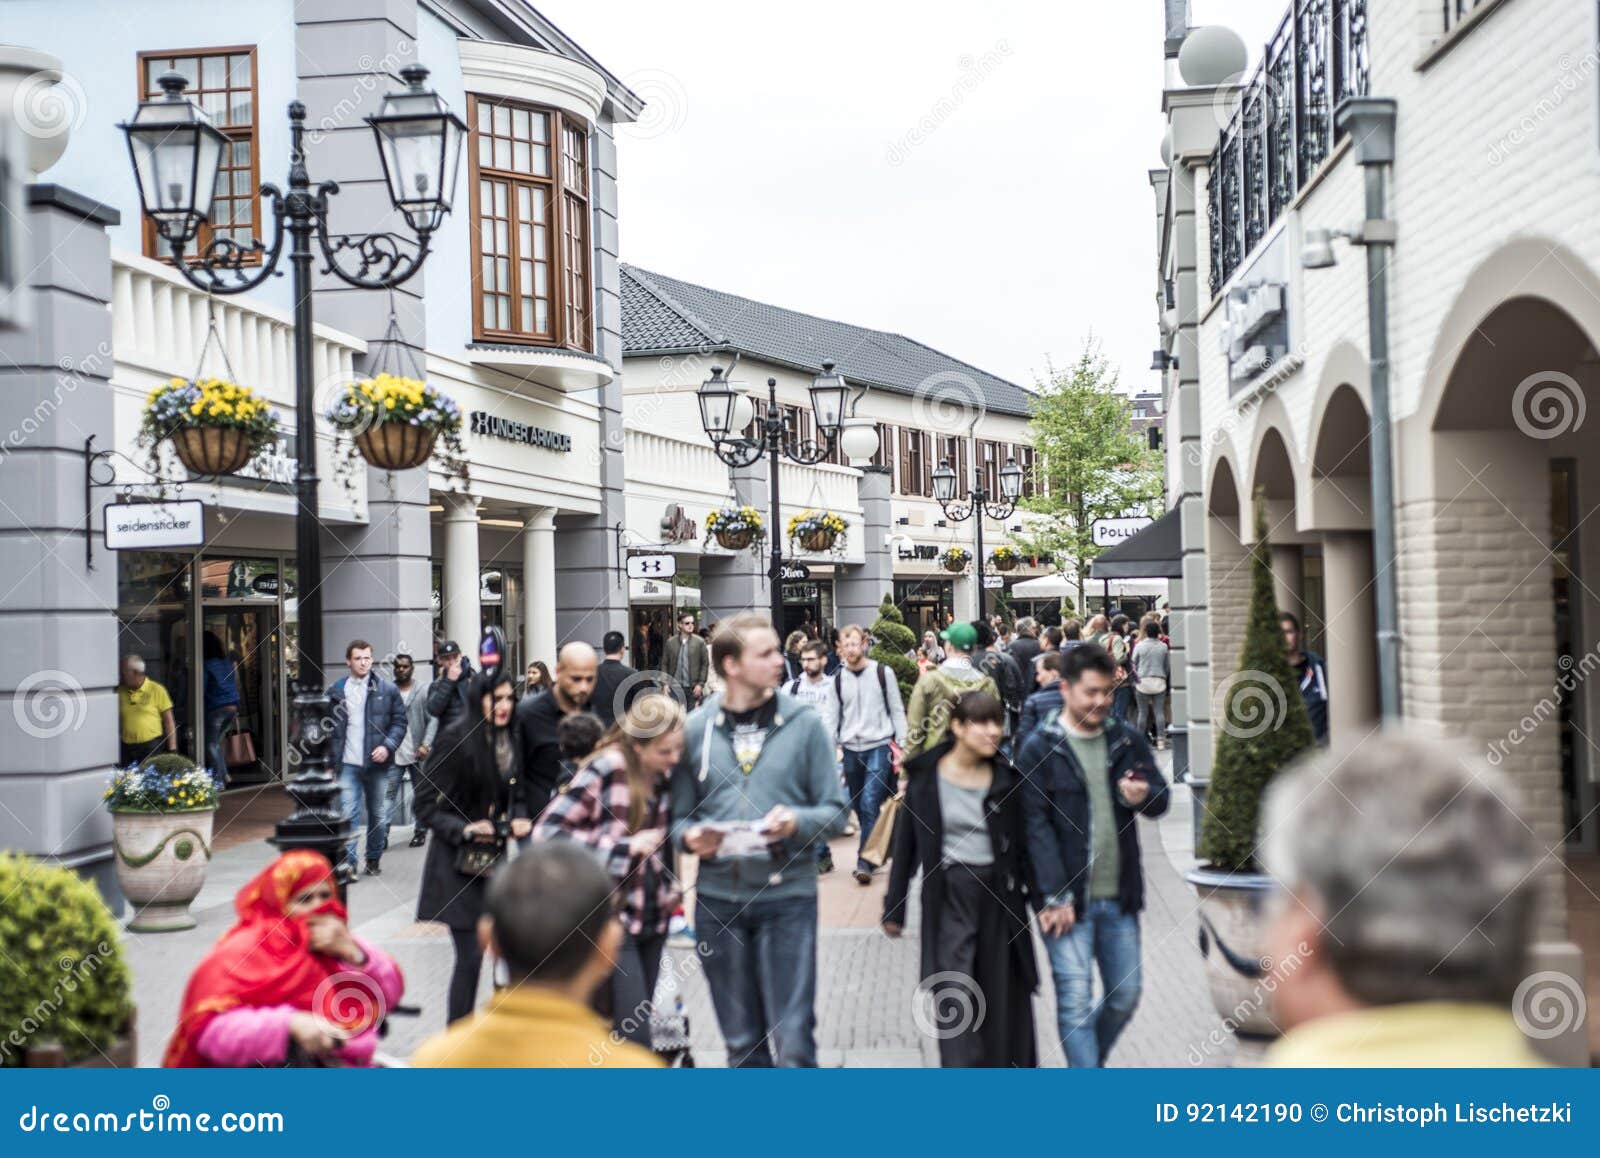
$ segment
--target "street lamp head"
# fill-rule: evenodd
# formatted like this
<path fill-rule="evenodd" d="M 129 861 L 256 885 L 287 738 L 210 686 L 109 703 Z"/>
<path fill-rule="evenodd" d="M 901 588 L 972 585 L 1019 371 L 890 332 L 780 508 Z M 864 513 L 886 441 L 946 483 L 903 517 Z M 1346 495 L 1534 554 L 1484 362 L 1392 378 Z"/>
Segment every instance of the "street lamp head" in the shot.
<path fill-rule="evenodd" d="M 177 72 L 167 72 L 157 79 L 163 95 L 140 104 L 132 120 L 119 125 L 126 135 L 143 211 L 155 223 L 158 233 L 167 241 L 181 244 L 193 239 L 201 223 L 210 218 L 225 138 L 200 108 L 182 95 L 188 80 Z"/>
<path fill-rule="evenodd" d="M 702 385 L 697 393 L 697 397 L 703 428 L 713 443 L 728 438 L 732 431 L 743 428 L 734 425 L 737 396 L 724 376 L 723 367 L 712 367 L 711 375 Z"/>
<path fill-rule="evenodd" d="M 816 376 L 810 388 L 810 397 L 816 424 L 819 430 L 827 434 L 837 431 L 842 423 L 849 391 L 843 375 L 837 372 L 832 361 L 824 361 L 822 365 L 821 373 Z"/>
<path fill-rule="evenodd" d="M 869 460 L 876 456 L 880 447 L 880 442 L 876 424 L 871 418 L 845 418 L 840 440 L 840 446 L 846 457 L 851 460 Z"/>
<path fill-rule="evenodd" d="M 1024 473 L 1013 457 L 1008 457 L 999 474 L 1000 487 L 1003 498 L 1010 502 L 1014 502 L 1021 497 Z"/>
<path fill-rule="evenodd" d="M 1312 228 L 1305 231 L 1301 257 L 1302 266 L 1307 269 L 1323 269 L 1335 266 L 1337 260 L 1333 250 L 1333 230 Z"/>
<path fill-rule="evenodd" d="M 417 63 L 400 70 L 407 88 L 386 95 L 378 113 L 365 119 L 373 130 L 393 204 L 417 233 L 425 235 L 437 229 L 451 206 L 455 190 L 461 144 L 466 127 L 437 93 L 424 87 L 429 70 Z"/>
<path fill-rule="evenodd" d="M 948 460 L 944 458 L 932 473 L 931 479 L 936 500 L 942 504 L 948 503 L 954 499 L 956 488 L 956 476 Z"/>

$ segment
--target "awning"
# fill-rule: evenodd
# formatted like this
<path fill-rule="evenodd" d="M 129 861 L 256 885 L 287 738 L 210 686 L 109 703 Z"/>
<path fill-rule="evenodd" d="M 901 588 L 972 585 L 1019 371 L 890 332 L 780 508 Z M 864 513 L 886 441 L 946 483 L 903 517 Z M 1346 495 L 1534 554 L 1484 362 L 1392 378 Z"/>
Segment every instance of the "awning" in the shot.
<path fill-rule="evenodd" d="M 674 600 L 674 586 L 671 582 L 649 579 L 629 578 L 629 600 L 632 605 L 667 605 L 675 602 L 679 606 L 700 606 L 701 589 L 684 586 L 676 586 Z"/>
<path fill-rule="evenodd" d="M 1175 507 L 1126 540 L 1101 552 L 1090 564 L 1090 579 L 1109 580 L 1140 578 L 1182 578 L 1181 522 L 1179 509 Z"/>

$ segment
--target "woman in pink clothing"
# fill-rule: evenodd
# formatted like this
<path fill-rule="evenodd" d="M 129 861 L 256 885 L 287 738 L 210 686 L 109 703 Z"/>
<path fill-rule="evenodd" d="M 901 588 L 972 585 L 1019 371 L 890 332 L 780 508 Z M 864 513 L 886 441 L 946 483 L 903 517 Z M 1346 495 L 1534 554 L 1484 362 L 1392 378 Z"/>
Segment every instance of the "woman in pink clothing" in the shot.
<path fill-rule="evenodd" d="M 322 855 L 304 850 L 282 855 L 242 889 L 234 902 L 239 921 L 221 938 L 194 972 L 186 989 L 179 1021 L 163 1062 L 168 1067 L 232 1067 L 302 1065 L 369 1066 L 376 1048 L 378 1025 L 404 992 L 404 980 L 395 962 L 376 947 L 350 933 L 346 911 L 334 893 L 332 867 Z"/>

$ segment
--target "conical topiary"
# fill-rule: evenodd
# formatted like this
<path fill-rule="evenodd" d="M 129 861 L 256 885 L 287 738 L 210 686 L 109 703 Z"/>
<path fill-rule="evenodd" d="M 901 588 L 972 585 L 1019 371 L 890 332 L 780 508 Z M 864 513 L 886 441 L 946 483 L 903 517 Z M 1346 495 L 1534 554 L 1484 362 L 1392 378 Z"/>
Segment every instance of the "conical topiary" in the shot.
<path fill-rule="evenodd" d="M 0 853 L 0 959 L 0 1066 L 21 1066 L 28 1048 L 59 1042 L 69 1063 L 100 1057 L 126 1029 L 132 1012 L 130 973 L 124 960 L 118 927 L 93 885 L 66 868 L 46 865 L 21 854 Z"/>
<path fill-rule="evenodd" d="M 900 687 L 903 701 L 908 703 L 919 673 L 916 663 L 906 655 L 916 647 L 916 635 L 905 623 L 902 615 L 889 594 L 885 596 L 879 608 L 879 618 L 870 626 L 874 642 L 869 652 L 871 658 L 885 665 L 893 672 Z"/>
<path fill-rule="evenodd" d="M 1277 771 L 1314 743 L 1314 733 L 1284 647 L 1269 558 L 1264 504 L 1258 500 L 1255 513 L 1255 542 L 1251 551 L 1252 591 L 1247 625 L 1238 670 L 1219 687 L 1212 705 L 1221 699 L 1220 712 L 1213 711 L 1218 731 L 1213 769 L 1207 789 L 1197 854 L 1213 868 L 1229 872 L 1254 871 L 1258 840 L 1258 816 L 1262 794 Z"/>

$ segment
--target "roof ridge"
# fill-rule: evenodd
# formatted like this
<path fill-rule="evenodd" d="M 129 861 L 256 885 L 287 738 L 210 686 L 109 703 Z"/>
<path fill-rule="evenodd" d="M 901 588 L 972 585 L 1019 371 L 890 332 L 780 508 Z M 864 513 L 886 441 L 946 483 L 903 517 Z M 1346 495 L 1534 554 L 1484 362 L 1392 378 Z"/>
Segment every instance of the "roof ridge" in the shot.
<path fill-rule="evenodd" d="M 719 336 L 713 335 L 697 318 L 694 314 L 663 289 L 654 279 L 658 276 L 636 266 L 619 262 L 620 269 L 664 305 L 670 309 L 712 345 L 725 345 L 728 341 L 727 335 Z"/>

